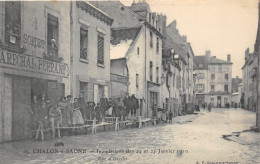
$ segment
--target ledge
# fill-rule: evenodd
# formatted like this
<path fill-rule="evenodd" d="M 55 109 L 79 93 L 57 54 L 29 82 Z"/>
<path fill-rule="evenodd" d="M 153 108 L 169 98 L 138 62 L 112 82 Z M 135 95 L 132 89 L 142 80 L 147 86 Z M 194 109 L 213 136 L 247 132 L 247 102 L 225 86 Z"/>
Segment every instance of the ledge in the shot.
<path fill-rule="evenodd" d="M 15 52 L 21 54 L 23 54 L 26 50 L 27 49 L 23 48 L 17 46 L 9 45 L 0 41 L 0 48 L 4 49 L 5 50 L 12 51 L 10 52 Z"/>
<path fill-rule="evenodd" d="M 86 59 L 80 58 L 79 61 L 85 63 L 89 63 L 88 59 Z"/>
<path fill-rule="evenodd" d="M 98 62 L 97 66 L 103 68 L 105 68 L 105 65 L 103 64 L 99 64 Z"/>

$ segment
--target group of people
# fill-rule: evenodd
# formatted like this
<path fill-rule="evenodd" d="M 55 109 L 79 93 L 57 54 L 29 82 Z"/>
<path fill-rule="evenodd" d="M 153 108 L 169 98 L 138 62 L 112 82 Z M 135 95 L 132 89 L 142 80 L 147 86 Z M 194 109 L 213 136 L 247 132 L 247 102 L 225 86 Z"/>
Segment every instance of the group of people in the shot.
<path fill-rule="evenodd" d="M 62 97 L 60 102 L 54 105 L 54 104 L 50 99 L 46 99 L 46 95 L 43 93 L 39 99 L 37 95 L 33 95 L 33 98 L 31 106 L 31 110 L 33 121 L 33 129 L 37 129 L 39 126 L 39 124 L 46 127 L 51 125 L 53 136 L 54 139 L 55 135 L 55 126 L 58 127 L 74 127 L 80 125 L 84 125 L 87 120 L 93 120 L 95 119 L 98 123 L 104 120 L 106 116 L 120 117 L 125 120 L 128 114 L 130 113 L 134 115 L 136 114 L 136 110 L 140 107 L 138 101 L 135 97 L 135 95 L 129 96 L 128 94 L 123 100 L 108 98 L 110 99 L 104 98 L 104 94 L 98 103 L 92 102 L 86 102 L 81 94 L 78 98 L 72 99 L 71 95 L 65 96 L 67 97 Z"/>

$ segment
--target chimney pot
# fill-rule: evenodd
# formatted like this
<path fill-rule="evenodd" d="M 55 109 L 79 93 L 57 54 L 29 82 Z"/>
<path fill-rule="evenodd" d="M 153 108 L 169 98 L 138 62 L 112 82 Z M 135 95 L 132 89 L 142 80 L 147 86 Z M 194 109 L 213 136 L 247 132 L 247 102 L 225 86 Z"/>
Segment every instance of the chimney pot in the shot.
<path fill-rule="evenodd" d="M 227 56 L 227 61 L 230 62 L 231 60 L 231 55 L 229 53 Z"/>

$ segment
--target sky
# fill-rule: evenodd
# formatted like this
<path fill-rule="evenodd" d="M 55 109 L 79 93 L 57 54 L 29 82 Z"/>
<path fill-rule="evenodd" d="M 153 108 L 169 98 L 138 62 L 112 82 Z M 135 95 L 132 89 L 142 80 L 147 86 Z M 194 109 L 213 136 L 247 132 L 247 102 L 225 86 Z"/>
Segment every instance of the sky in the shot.
<path fill-rule="evenodd" d="M 217 58 L 225 60 L 227 59 L 227 54 L 231 54 L 231 61 L 233 62 L 232 71 L 232 78 L 237 76 L 242 77 L 242 71 L 241 69 L 244 63 L 244 57 L 245 51 L 248 47 L 252 53 L 253 51 L 254 45 L 256 38 L 258 19 L 258 0 L 146 0 L 146 2 L 150 4 L 150 7 L 153 12 L 162 13 L 167 16 L 167 25 L 176 19 L 177 23 L 177 27 L 181 35 L 186 35 L 188 42 L 190 42 L 195 55 L 204 55 L 206 50 L 210 50 L 212 56 L 216 56 Z M 128 6 L 134 1 L 131 0 L 121 0 L 122 3 Z"/>

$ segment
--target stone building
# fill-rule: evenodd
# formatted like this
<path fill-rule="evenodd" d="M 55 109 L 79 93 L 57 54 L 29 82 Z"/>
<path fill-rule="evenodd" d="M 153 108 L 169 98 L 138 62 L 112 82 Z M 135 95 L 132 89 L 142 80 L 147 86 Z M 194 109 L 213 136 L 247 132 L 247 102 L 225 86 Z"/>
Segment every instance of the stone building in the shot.
<path fill-rule="evenodd" d="M 127 65 L 129 76 L 129 86 L 128 91 L 130 95 L 135 94 L 139 100 L 140 108 L 141 110 L 136 114 L 146 117 L 152 117 L 154 105 L 162 107 L 160 87 L 161 85 L 161 73 L 162 51 L 163 28 L 166 26 L 166 17 L 152 12 L 148 4 L 145 2 L 132 3 L 132 5 L 128 7 L 119 2 L 95 1 L 97 2 L 90 2 L 102 10 L 110 16 L 114 18 L 114 22 L 112 25 L 112 35 L 113 37 L 111 43 L 112 51 L 115 52 L 118 47 L 122 46 L 125 48 L 125 52 L 121 51 L 121 52 L 112 56 L 113 60 L 121 58 L 125 58 L 126 60 L 125 64 Z"/>
<path fill-rule="evenodd" d="M 74 97 L 79 97 L 80 93 L 84 97 L 85 101 L 90 101 L 98 103 L 103 95 L 108 98 L 111 96 L 110 69 L 110 29 L 113 22 L 113 19 L 90 3 L 82 1 L 77 1 L 71 2 L 71 51 L 70 49 L 71 57 L 71 92 Z"/>
<path fill-rule="evenodd" d="M 182 106 L 183 109 L 186 103 L 188 104 L 192 104 L 193 102 L 194 90 L 193 73 L 193 69 L 194 53 L 193 53 L 191 45 L 187 41 L 187 40 L 186 36 L 181 36 L 178 31 L 177 27 L 177 22 L 173 20 L 166 28 L 167 39 L 165 40 L 164 45 L 164 49 L 169 52 L 173 49 L 175 54 L 178 56 L 178 60 L 174 60 L 178 63 L 178 67 L 180 67 L 180 70 L 177 77 L 176 77 L 178 81 L 179 88 L 177 92 L 173 92 L 171 96 L 177 99 L 178 104 Z M 171 75 L 170 78 L 172 78 Z"/>
<path fill-rule="evenodd" d="M 4 141 L 25 139 L 31 137 L 32 131 L 32 109 L 31 105 L 33 96 L 37 96 L 38 100 L 43 96 L 52 100 L 53 105 L 60 101 L 61 97 L 70 93 L 70 30 L 70 2 L 46 2 L 2 1 L 0 4 L 0 25 L 1 29 L 0 36 L 0 81 L 1 85 L 0 90 L 0 141 Z"/>
<path fill-rule="evenodd" d="M 229 54 L 227 55 L 227 59 L 226 61 L 221 59 L 216 58 L 216 56 L 211 56 L 210 51 L 206 51 L 206 55 L 204 56 L 195 56 L 195 61 L 194 59 L 196 66 L 195 72 L 198 76 L 199 74 L 200 79 L 203 77 L 205 79 L 201 80 L 196 80 L 196 96 L 198 100 L 199 101 L 203 103 L 203 102 L 209 104 L 210 102 L 213 107 L 226 107 L 228 103 L 231 105 L 231 101 L 232 79 L 232 68 L 231 55 Z"/>
<path fill-rule="evenodd" d="M 242 68 L 243 84 L 243 92 L 242 94 L 243 108 L 248 109 L 246 110 L 256 111 L 257 95 L 257 87 L 256 76 L 257 64 L 257 60 L 258 56 L 256 52 L 252 53 L 249 52 L 249 47 L 245 52 L 245 63 Z"/>

